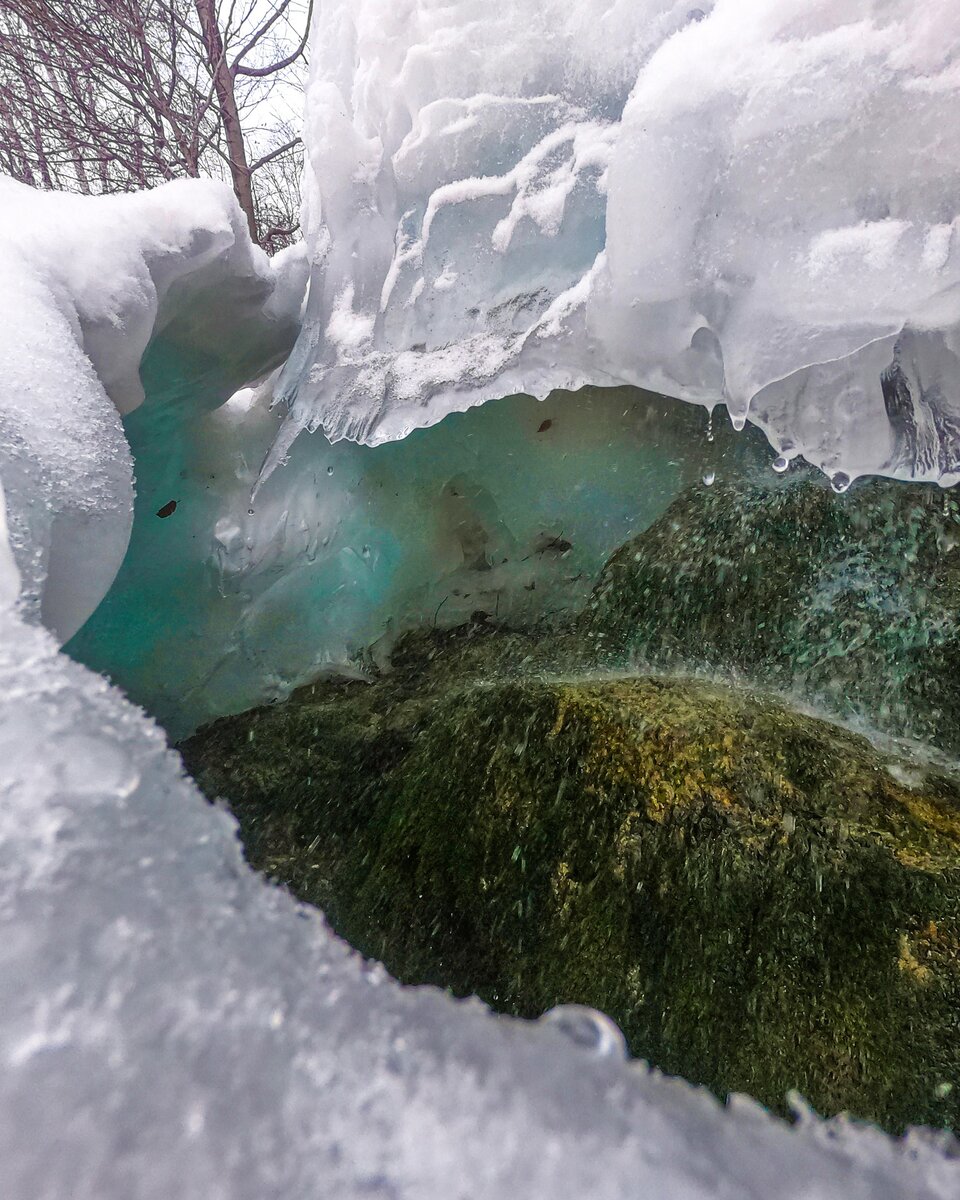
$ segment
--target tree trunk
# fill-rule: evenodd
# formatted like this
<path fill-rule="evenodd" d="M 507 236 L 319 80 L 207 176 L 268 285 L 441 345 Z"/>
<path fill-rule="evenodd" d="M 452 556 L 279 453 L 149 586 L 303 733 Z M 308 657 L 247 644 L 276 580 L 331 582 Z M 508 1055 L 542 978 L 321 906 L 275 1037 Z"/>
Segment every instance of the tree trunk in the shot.
<path fill-rule="evenodd" d="M 225 140 L 235 194 L 246 217 L 251 238 L 257 243 L 258 238 L 250 171 L 247 161 L 240 118 L 236 100 L 233 76 L 227 61 L 216 15 L 215 0 L 194 0 L 200 23 L 208 62 L 212 75 L 223 125 Z"/>

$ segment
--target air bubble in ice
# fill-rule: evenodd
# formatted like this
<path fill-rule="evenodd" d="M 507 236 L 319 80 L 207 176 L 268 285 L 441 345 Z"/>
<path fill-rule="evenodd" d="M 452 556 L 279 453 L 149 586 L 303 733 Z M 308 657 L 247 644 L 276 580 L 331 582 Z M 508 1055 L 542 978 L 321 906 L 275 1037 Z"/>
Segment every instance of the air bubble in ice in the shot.
<path fill-rule="evenodd" d="M 608 1016 L 587 1006 L 571 1004 L 557 1006 L 547 1011 L 540 1019 L 543 1023 L 552 1026 L 579 1047 L 588 1051 L 595 1056 L 604 1058 L 611 1057 L 626 1059 L 628 1055 L 625 1038 L 619 1027 Z"/>
<path fill-rule="evenodd" d="M 712 485 L 715 481 L 716 476 L 714 471 L 711 470 L 704 473 L 702 477 L 703 484 L 708 487 Z"/>
<path fill-rule="evenodd" d="M 783 473 L 787 471 L 790 464 L 789 459 L 782 455 L 780 455 L 772 462 L 772 469 L 778 473 Z"/>
<path fill-rule="evenodd" d="M 839 493 L 845 492 L 850 486 L 851 480 L 848 474 L 844 472 L 837 472 L 831 478 L 831 486 L 834 492 Z"/>

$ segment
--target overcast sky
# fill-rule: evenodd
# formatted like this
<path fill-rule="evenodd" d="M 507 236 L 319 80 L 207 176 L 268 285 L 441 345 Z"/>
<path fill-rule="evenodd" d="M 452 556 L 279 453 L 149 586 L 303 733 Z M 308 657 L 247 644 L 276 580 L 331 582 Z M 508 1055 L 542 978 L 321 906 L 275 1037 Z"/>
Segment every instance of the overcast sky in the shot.
<path fill-rule="evenodd" d="M 254 123 L 266 128 L 274 126 L 278 120 L 293 122 L 298 129 L 302 125 L 303 107 L 302 91 L 295 84 L 296 72 L 288 72 L 289 79 L 270 88 L 262 105 L 256 110 Z M 306 21 L 309 0 L 292 0 L 289 11 L 289 19 L 281 33 L 282 40 L 290 51 L 301 37 Z M 255 0 L 249 28 L 255 28 L 256 18 L 261 20 L 271 12 L 274 6 L 273 0 Z M 250 141 L 255 144 L 261 140 L 248 123 Z M 301 78 L 305 77 L 305 65 L 300 73 Z"/>

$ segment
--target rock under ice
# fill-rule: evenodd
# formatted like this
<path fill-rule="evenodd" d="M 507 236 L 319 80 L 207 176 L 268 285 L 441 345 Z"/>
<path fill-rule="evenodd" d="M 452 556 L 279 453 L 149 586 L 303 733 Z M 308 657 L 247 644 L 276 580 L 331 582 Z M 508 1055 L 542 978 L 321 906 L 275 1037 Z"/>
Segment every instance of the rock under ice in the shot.
<path fill-rule="evenodd" d="M 328 0 L 317 15 L 308 101 L 310 298 L 304 332 L 281 382 L 294 407 L 279 453 L 303 425 L 375 444 L 491 397 L 589 384 L 628 383 L 710 406 L 724 401 L 738 424 L 749 416 L 787 459 L 800 454 L 832 474 L 880 473 L 952 482 L 960 477 L 960 134 L 955 117 L 960 91 L 960 8 L 947 0 L 705 0 L 696 8 L 687 0 L 524 0 L 492 8 L 472 0 Z"/>

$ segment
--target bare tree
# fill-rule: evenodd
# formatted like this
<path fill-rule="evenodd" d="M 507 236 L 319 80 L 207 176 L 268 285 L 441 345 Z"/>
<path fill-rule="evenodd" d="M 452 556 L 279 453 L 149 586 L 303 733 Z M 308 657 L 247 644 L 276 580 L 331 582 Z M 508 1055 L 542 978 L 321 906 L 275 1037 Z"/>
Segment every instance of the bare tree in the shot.
<path fill-rule="evenodd" d="M 301 180 L 303 168 L 303 148 L 301 139 L 290 122 L 281 120 L 273 123 L 266 133 L 263 152 L 251 167 L 255 184 L 253 195 L 255 205 L 260 244 L 271 253 L 294 241 L 299 231 L 301 199 Z"/>
<path fill-rule="evenodd" d="M 301 142 L 282 115 L 262 116 L 275 86 L 299 81 L 313 0 L 93 0 L 0 0 L 0 170 L 37 186 L 101 192 L 127 190 L 186 175 L 215 174 L 229 177 L 253 237 L 272 251 L 296 236 Z M 277 178 L 293 186 L 286 203 L 278 203 Z"/>

